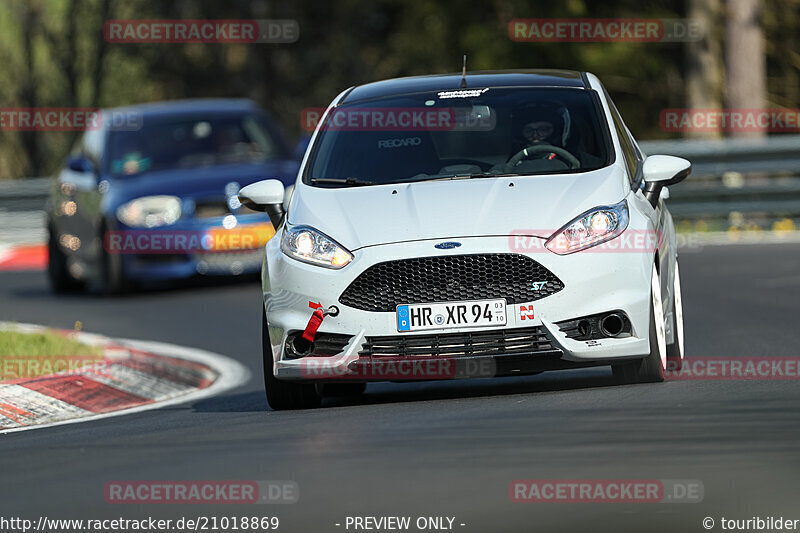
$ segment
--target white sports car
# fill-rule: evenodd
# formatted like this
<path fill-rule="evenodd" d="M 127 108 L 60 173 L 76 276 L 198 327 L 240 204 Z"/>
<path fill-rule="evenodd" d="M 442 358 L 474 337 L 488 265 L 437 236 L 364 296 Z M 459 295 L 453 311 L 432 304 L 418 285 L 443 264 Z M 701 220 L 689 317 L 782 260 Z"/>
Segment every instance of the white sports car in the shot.
<path fill-rule="evenodd" d="M 678 157 L 642 154 L 600 81 L 593 74 L 567 71 L 524 70 L 413 77 L 376 82 L 347 89 L 331 103 L 313 135 L 294 186 L 286 189 L 278 180 L 264 180 L 243 188 L 238 195 L 245 206 L 268 212 L 278 232 L 267 245 L 262 274 L 264 304 L 263 353 L 267 402 L 276 410 L 318 406 L 322 395 L 362 393 L 367 382 L 521 375 L 549 370 L 609 365 L 620 382 L 663 381 L 667 366 L 680 367 L 683 359 L 683 323 L 674 224 L 665 203 L 668 187 L 689 175 L 691 163 Z"/>

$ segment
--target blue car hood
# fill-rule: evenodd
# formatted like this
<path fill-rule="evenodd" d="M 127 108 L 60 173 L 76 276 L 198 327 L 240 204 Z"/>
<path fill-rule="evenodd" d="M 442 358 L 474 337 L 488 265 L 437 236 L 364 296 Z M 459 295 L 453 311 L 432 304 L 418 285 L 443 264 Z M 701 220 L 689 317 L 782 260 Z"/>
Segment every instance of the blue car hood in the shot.
<path fill-rule="evenodd" d="M 106 207 L 114 207 L 137 197 L 156 195 L 173 195 L 184 199 L 189 198 L 221 197 L 226 195 L 225 187 L 234 181 L 241 187 L 257 181 L 273 178 L 281 180 L 285 185 L 294 184 L 299 163 L 291 160 L 280 160 L 259 164 L 230 165 L 167 170 L 147 173 L 133 177 L 118 177 L 109 179 L 109 188 L 106 200 Z"/>

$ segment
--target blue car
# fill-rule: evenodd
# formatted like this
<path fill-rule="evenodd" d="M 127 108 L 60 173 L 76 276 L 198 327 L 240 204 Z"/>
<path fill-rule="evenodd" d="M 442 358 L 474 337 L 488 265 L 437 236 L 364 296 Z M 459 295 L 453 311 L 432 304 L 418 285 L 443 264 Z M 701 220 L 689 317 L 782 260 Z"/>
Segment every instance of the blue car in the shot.
<path fill-rule="evenodd" d="M 145 281 L 172 280 L 201 276 L 235 276 L 259 272 L 265 243 L 275 232 L 266 215 L 243 207 L 236 196 L 241 187 L 266 178 L 277 178 L 289 187 L 295 180 L 303 145 L 293 152 L 273 120 L 252 101 L 237 99 L 203 99 L 156 103 L 106 110 L 90 121 L 58 175 L 47 205 L 47 224 L 49 232 L 49 278 L 54 292 L 71 292 L 90 286 L 110 294 L 128 291 Z"/>

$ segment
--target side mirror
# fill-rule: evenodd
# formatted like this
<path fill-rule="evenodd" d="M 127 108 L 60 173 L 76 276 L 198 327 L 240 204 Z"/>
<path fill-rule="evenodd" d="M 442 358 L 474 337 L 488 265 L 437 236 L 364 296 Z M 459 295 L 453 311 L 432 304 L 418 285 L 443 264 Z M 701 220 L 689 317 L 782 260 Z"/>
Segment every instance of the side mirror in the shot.
<path fill-rule="evenodd" d="M 645 184 L 643 192 L 648 200 L 654 207 L 657 205 L 661 192 L 664 187 L 676 184 L 682 181 L 691 173 L 691 163 L 687 160 L 679 157 L 664 155 L 651 155 L 645 161 L 643 167 L 643 175 Z"/>
<path fill-rule="evenodd" d="M 94 173 L 94 167 L 90 160 L 84 156 L 70 156 L 67 161 L 67 168 L 72 171 L 82 173 Z"/>
<path fill-rule="evenodd" d="M 270 220 L 276 229 L 282 219 L 285 212 L 283 204 L 285 193 L 284 185 L 281 181 L 274 179 L 267 179 L 246 186 L 239 191 L 238 196 L 241 203 L 246 207 L 253 210 L 265 212 L 269 215 Z"/>

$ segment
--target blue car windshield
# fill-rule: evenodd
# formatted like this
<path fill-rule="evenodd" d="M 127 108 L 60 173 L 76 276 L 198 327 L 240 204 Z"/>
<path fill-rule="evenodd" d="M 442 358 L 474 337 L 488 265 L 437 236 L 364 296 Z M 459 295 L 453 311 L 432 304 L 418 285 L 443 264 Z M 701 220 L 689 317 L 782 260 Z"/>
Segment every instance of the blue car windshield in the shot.
<path fill-rule="evenodd" d="M 304 177 L 304 183 L 324 187 L 381 184 L 461 177 L 482 177 L 583 172 L 607 166 L 610 160 L 609 136 L 597 95 L 592 91 L 573 88 L 483 88 L 407 94 L 342 105 L 331 110 L 323 123 Z"/>
<path fill-rule="evenodd" d="M 107 155 L 108 172 L 113 176 L 133 176 L 152 171 L 205 167 L 230 164 L 255 163 L 286 157 L 285 147 L 276 140 L 261 117 L 249 115 L 227 115 L 213 117 L 179 117 L 167 119 L 144 119 L 141 129 L 129 131 L 117 130 L 110 133 Z"/>

